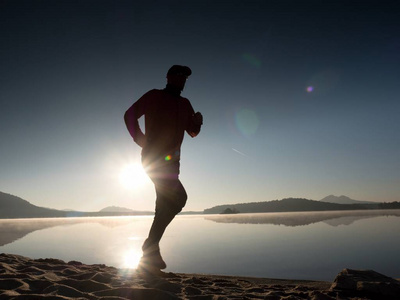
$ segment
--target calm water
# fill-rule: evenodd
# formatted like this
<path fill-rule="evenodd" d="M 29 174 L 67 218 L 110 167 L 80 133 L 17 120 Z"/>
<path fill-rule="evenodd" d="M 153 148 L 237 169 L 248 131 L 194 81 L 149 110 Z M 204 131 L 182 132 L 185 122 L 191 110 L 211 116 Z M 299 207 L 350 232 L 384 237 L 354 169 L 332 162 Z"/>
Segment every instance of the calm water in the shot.
<path fill-rule="evenodd" d="M 287 213 L 218 215 L 178 216 L 168 228 L 161 245 L 164 258 L 168 265 L 167 271 L 174 272 L 235 275 L 295 279 L 333 280 L 337 273 L 344 268 L 371 269 L 395 278 L 400 278 L 400 210 L 386 210 L 388 211 Z M 152 221 L 152 217 L 134 217 L 49 219 L 0 220 L 0 252 L 18 254 L 34 258 L 58 258 L 66 261 L 77 260 L 87 264 L 102 263 L 120 268 L 133 267 L 140 257 L 140 249 Z"/>

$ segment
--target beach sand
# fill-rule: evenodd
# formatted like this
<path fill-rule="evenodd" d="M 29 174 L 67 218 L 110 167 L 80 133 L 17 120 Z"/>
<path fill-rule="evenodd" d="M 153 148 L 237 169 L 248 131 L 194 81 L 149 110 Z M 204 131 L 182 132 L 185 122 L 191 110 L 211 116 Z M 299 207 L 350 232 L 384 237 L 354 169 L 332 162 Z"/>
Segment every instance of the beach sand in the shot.
<path fill-rule="evenodd" d="M 104 300 L 131 299 L 252 299 L 309 299 L 316 300 L 339 299 L 384 299 L 365 296 L 359 298 L 357 295 L 347 296 L 340 291 L 330 289 L 333 283 L 318 281 L 288 280 L 193 274 L 160 273 L 156 276 L 138 272 L 132 269 L 119 269 L 103 265 L 86 265 L 77 261 L 66 262 L 56 259 L 34 259 L 12 254 L 0 254 L 0 299 L 100 299 Z"/>

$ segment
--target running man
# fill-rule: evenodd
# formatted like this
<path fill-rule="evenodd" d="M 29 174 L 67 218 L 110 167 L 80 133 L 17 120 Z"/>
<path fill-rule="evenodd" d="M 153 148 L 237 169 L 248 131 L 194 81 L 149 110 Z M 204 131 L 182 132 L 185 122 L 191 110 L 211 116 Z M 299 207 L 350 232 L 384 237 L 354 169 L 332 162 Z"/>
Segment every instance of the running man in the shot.
<path fill-rule="evenodd" d="M 165 269 L 166 265 L 160 253 L 159 243 L 168 225 L 186 204 L 187 194 L 179 178 L 181 147 L 185 131 L 193 138 L 199 134 L 203 120 L 201 112 L 195 113 L 189 100 L 180 95 L 188 78 L 192 72 L 188 66 L 173 65 L 167 72 L 167 85 L 163 90 L 153 89 L 146 93 L 127 110 L 124 116 L 126 126 L 133 139 L 142 149 L 142 163 L 144 168 L 155 186 L 156 194 L 155 216 L 147 238 L 142 247 L 143 255 L 140 266 L 146 269 Z M 145 121 L 145 133 L 140 129 L 138 119 L 144 115 Z"/>

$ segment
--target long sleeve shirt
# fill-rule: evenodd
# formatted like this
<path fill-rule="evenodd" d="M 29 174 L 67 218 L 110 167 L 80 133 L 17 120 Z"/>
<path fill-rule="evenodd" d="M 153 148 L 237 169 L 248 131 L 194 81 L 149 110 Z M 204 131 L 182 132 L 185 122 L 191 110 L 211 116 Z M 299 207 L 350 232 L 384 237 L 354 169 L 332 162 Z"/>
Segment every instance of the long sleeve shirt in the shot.
<path fill-rule="evenodd" d="M 191 137 L 195 137 L 200 131 L 201 125 L 197 124 L 193 121 L 194 111 L 192 106 L 188 99 L 171 93 L 166 90 L 153 89 L 145 94 L 130 107 L 126 112 L 124 117 L 127 128 L 131 136 L 138 145 L 142 147 L 142 157 L 149 156 L 155 159 L 162 159 L 168 157 L 169 160 L 179 161 L 180 157 L 180 149 L 184 136 L 185 130 Z M 145 133 L 141 130 L 138 120 L 144 115 L 145 121 Z"/>

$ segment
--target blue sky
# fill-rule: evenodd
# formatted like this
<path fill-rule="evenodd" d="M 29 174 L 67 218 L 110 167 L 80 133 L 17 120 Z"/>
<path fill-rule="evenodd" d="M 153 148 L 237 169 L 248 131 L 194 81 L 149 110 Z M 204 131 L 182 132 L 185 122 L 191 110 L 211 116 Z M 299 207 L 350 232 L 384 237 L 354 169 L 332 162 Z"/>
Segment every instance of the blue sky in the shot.
<path fill-rule="evenodd" d="M 290 197 L 301 197 L 318 200 L 330 194 L 346 195 L 354 199 L 374 201 L 398 201 L 400 193 L 400 135 L 400 93 L 398 89 L 400 62 L 400 16 L 398 10 L 383 2 L 361 1 L 211 1 L 2 1 L 0 5 L 0 28 L 3 40 L 0 49 L 0 137 L 1 143 L 0 168 L 0 190 L 19 196 L 36 205 L 61 209 L 96 210 L 112 205 L 141 210 L 153 210 L 155 194 L 151 183 L 136 177 L 136 185 L 128 188 L 120 183 L 121 174 L 126 166 L 140 162 L 140 148 L 134 144 L 123 122 L 123 114 L 129 106 L 148 90 L 165 86 L 165 75 L 171 64 L 189 65 L 193 72 L 183 93 L 204 117 L 202 132 L 194 140 L 187 135 L 182 148 L 181 179 L 190 197 L 185 210 L 199 210 L 221 204 L 272 200 Z"/>

